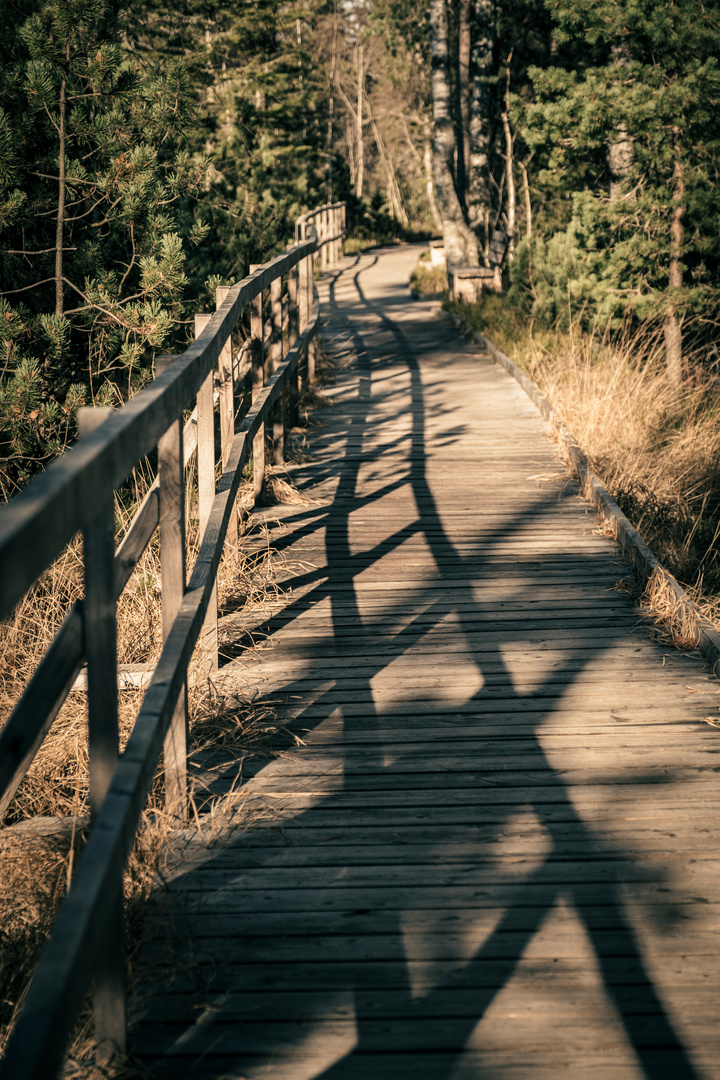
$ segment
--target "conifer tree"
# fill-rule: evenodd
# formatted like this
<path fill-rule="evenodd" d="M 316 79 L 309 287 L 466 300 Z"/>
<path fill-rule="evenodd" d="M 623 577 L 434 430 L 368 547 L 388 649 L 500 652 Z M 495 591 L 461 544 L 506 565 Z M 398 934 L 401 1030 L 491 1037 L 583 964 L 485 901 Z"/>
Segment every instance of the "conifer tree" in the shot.
<path fill-rule="evenodd" d="M 249 4 L 215 3 L 205 0 L 131 0 L 123 18 L 128 46 L 145 63 L 182 58 L 198 97 L 198 119 L 186 144 L 196 158 L 208 157 L 208 178 L 197 205 L 211 227 L 207 242 L 189 260 L 191 270 L 200 281 L 213 274 L 231 281 L 246 274 L 249 264 L 265 258 L 292 236 L 293 222 L 302 210 L 322 202 L 328 174 L 326 141 L 327 135 L 328 73 L 323 62 L 326 54 L 321 35 L 326 28 L 328 4 L 323 0 L 255 0 Z"/>
<path fill-rule="evenodd" d="M 606 319 L 634 314 L 664 322 L 669 379 L 678 384 L 682 376 L 681 322 L 694 313 L 707 317 L 718 295 L 720 193 L 717 188 L 720 93 L 720 11 L 717 3 L 681 0 L 659 5 L 650 0 L 548 0 L 556 25 L 557 63 L 531 72 L 536 98 L 526 117 L 528 139 L 535 145 L 544 168 L 537 178 L 546 198 L 567 199 L 573 214 L 564 234 L 535 254 L 534 265 L 545 264 L 545 272 L 536 283 L 540 308 L 551 315 L 567 308 L 568 294 L 589 318 Z"/>
<path fill-rule="evenodd" d="M 194 242 L 203 237 L 203 223 L 193 222 L 184 230 L 175 210 L 183 193 L 199 187 L 203 168 L 176 144 L 192 118 L 186 75 L 178 62 L 143 72 L 125 55 L 120 45 L 115 5 L 108 0 L 53 0 L 38 4 L 30 18 L 6 7 L 3 26 L 7 60 L 0 77 L 0 338 L 3 360 L 0 388 L 0 488 L 5 495 L 74 437 L 74 415 L 81 403 L 120 403 L 150 377 L 153 352 L 166 346 L 182 312 L 185 283 L 183 233 Z"/>

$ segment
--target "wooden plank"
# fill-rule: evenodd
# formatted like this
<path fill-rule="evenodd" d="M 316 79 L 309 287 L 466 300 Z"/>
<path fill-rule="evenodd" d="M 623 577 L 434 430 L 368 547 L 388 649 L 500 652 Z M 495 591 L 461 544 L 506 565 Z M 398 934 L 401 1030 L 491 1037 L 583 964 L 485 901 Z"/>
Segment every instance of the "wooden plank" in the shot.
<path fill-rule="evenodd" d="M 167 641 L 184 597 L 186 580 L 185 490 L 184 475 L 183 424 L 178 418 L 168 429 L 158 443 L 160 555 L 162 583 L 162 622 L 163 640 Z M 187 814 L 187 736 L 188 728 L 187 681 L 185 677 L 175 705 L 172 723 L 165 739 L 165 798 L 168 811 L 182 821 Z M 171 364 L 171 358 L 161 358 L 155 361 L 161 372 Z"/>
<path fill-rule="evenodd" d="M 245 937 L 229 932 L 220 935 L 211 933 L 197 938 L 198 948 L 223 956 L 224 962 L 250 964 L 271 963 L 288 965 L 309 962 L 342 962 L 347 957 L 362 956 L 364 962 L 401 963 L 405 961 L 433 963 L 461 959 L 468 963 L 518 958 L 518 942 L 522 935 L 525 959 L 538 960 L 548 958 L 551 962 L 586 956 L 592 951 L 586 937 L 569 933 L 566 927 L 545 928 L 537 934 L 543 916 L 537 909 L 526 927 L 518 926 L 507 932 L 468 918 L 463 930 L 415 933 L 407 929 L 407 919 L 400 927 L 396 916 L 393 930 L 387 933 L 325 934 L 264 936 L 251 934 Z M 678 956 L 712 956 L 716 954 L 715 936 L 709 926 L 702 931 L 684 926 L 674 930 L 670 927 L 653 942 L 653 954 L 662 962 Z M 611 955 L 621 947 L 625 925 L 618 913 L 616 926 L 605 929 L 593 926 L 593 945 L 601 956 Z M 148 958 L 163 949 L 161 941 L 154 951 L 148 942 Z M 529 930 L 534 936 L 529 944 L 525 936 Z"/>
<path fill-rule="evenodd" d="M 716 892 L 720 881 L 720 872 L 713 858 L 693 860 L 678 855 L 670 861 L 630 858 L 547 860 L 542 863 L 544 883 L 570 889 L 578 885 L 613 886 L 618 883 L 651 885 L 667 883 L 669 870 L 687 887 Z M 332 888 L 336 890 L 365 888 L 378 891 L 394 886 L 405 889 L 472 886 L 481 889 L 494 886 L 504 887 L 517 865 L 527 867 L 527 859 L 504 859 L 498 856 L 491 865 L 479 866 L 476 861 L 465 864 L 454 864 L 447 868 L 432 866 L 346 866 Z M 182 883 L 188 893 L 195 890 L 217 894 L 224 891 L 237 891 L 239 872 L 209 866 L 199 875 L 192 875 Z M 264 867 L 241 875 L 243 892 L 261 892 L 285 888 L 287 874 L 284 868 L 275 869 Z M 292 875 L 292 889 L 299 894 L 304 889 L 322 889 L 329 875 L 320 867 L 294 867 Z"/>
<path fill-rule="evenodd" d="M 117 647 L 114 528 L 114 497 L 111 489 L 96 504 L 96 513 L 83 532 L 83 549 L 85 596 L 82 608 L 85 646 L 88 668 L 88 724 L 89 796 L 91 816 L 96 817 L 107 792 L 117 762 L 119 750 L 119 733 L 117 683 Z M 81 409 L 78 414 L 79 436 L 88 435 L 107 419 L 114 409 Z"/>
<path fill-rule="evenodd" d="M 559 1075 L 571 1075 L 574 1080 L 645 1080 L 635 1060 L 628 1061 L 627 1054 L 615 1053 L 600 1048 L 590 1056 L 587 1047 L 574 1053 L 544 1048 L 542 1055 L 537 1055 L 531 1064 L 509 1057 L 471 1049 L 447 1053 L 439 1052 L 419 1054 L 411 1051 L 355 1054 L 348 1051 L 346 1055 L 328 1048 L 324 1054 L 310 1050 L 289 1058 L 277 1056 L 270 1065 L 266 1056 L 245 1054 L 242 1058 L 242 1076 L 248 1080 L 298 1080 L 299 1076 L 311 1078 L 320 1076 L 339 1059 L 342 1065 L 343 1080 L 367 1080 L 368 1076 L 392 1077 L 396 1080 L 436 1080 L 440 1077 L 453 1076 L 459 1080 L 472 1080 L 489 1074 L 496 1080 L 556 1080 Z M 192 1067 L 199 1080 L 214 1080 L 219 1076 L 233 1077 L 238 1065 L 238 1055 L 213 1054 L 204 1055 L 201 1063 L 196 1066 L 197 1057 L 191 1054 L 184 1058 L 178 1052 L 171 1061 L 148 1057 L 148 1064 L 157 1069 L 177 1073 L 179 1069 Z M 658 1077 L 680 1077 L 687 1066 L 686 1056 L 680 1051 L 667 1049 L 655 1051 L 646 1050 L 642 1056 L 649 1068 L 654 1066 Z M 693 1056 L 699 1068 L 712 1069 L 714 1062 L 713 1049 L 704 1054 L 701 1050 Z"/>
<path fill-rule="evenodd" d="M 282 301 L 282 282 L 280 278 L 272 282 L 270 293 L 271 303 L 271 324 L 272 330 L 270 360 L 270 375 L 283 360 L 283 324 Z M 273 464 L 280 465 L 284 463 L 285 428 L 283 394 L 278 399 L 272 414 L 272 434 L 273 450 L 272 454 Z"/>
<path fill-rule="evenodd" d="M 298 835 L 301 845 L 266 849 L 245 848 L 241 845 L 229 846 L 210 855 L 205 851 L 185 855 L 182 873 L 201 872 L 211 866 L 213 872 L 232 869 L 242 874 L 253 868 L 326 868 L 328 875 L 350 866 L 397 867 L 420 865 L 427 867 L 466 863 L 474 859 L 523 859 L 529 861 L 536 858 L 544 843 L 552 845 L 551 855 L 547 856 L 547 862 L 568 858 L 585 858 L 590 862 L 608 858 L 606 846 L 593 848 L 589 829 L 580 830 L 574 839 L 566 836 L 571 829 L 554 823 L 551 837 L 547 830 L 535 830 L 524 837 L 513 837 L 500 833 L 496 825 L 494 835 L 478 833 L 478 839 L 461 841 L 448 830 L 448 839 L 422 841 L 415 836 L 417 829 L 395 828 L 393 838 L 377 844 L 355 842 L 354 831 L 349 830 L 344 844 L 335 844 L 331 851 L 325 848 L 325 838 L 321 837 L 316 843 Z M 622 840 L 621 857 L 636 862 L 662 858 L 672 859 L 681 839 L 685 855 L 701 860 L 711 859 L 716 855 L 715 840 L 699 832 L 671 835 L 668 829 L 661 837 L 631 832 Z"/>
<path fill-rule="evenodd" d="M 425 1017 L 430 1021 L 440 1017 L 478 1017 L 478 988 L 446 986 L 440 994 L 431 995 L 432 983 L 422 983 L 417 988 L 426 991 L 410 1002 L 403 988 L 387 989 L 380 985 L 373 989 L 358 987 L 351 993 L 336 995 L 318 989 L 298 992 L 297 980 L 293 980 L 294 988 L 285 989 L 258 990 L 254 992 L 232 991 L 223 998 L 223 1016 L 247 1021 L 260 1007 L 266 1016 L 274 1015 L 287 1021 L 303 1020 L 313 1022 L 324 1020 L 351 1019 L 357 1014 L 378 1019 L 390 1015 L 401 1016 L 411 1014 Z M 188 1023 L 188 997 L 173 992 L 164 1001 L 158 1001 L 152 1015 L 143 1016 L 142 1020 L 155 1024 Z M 654 1004 L 652 993 L 647 987 L 618 985 L 617 996 L 624 1011 L 631 1015 L 651 1012 Z M 709 987 L 697 1004 L 697 1014 L 709 1022 L 720 1007 L 720 995 L 715 987 Z M 550 1022 L 556 1019 L 557 1003 L 539 995 L 532 1012 Z M 576 977 L 568 979 L 574 992 L 582 998 L 594 988 L 576 972 L 563 972 Z M 521 994 L 516 991 L 502 1007 L 509 1012 L 527 1008 L 527 1001 L 522 1002 Z M 699 979 L 688 986 L 680 997 L 684 1004 L 689 1004 L 699 988 Z M 497 980 L 498 988 L 502 986 L 502 975 Z M 543 981 L 547 990 L 547 973 Z M 597 1009 L 596 999 L 590 1007 Z"/>
<path fill-rule="evenodd" d="M 114 493 L 109 489 L 96 506 L 96 516 L 83 530 L 83 549 L 85 596 L 82 609 L 85 651 L 87 662 L 89 802 L 92 822 L 96 821 L 111 782 L 119 755 L 119 729 L 117 679 L 117 646 L 114 526 Z M 121 1054 L 126 1052 L 126 967 L 122 875 L 120 863 L 114 866 L 114 881 L 107 898 L 110 911 L 107 936 L 95 959 L 93 985 L 93 1017 L 97 1044 L 106 1050 L 108 1044 Z M 80 436 L 87 435 L 106 419 L 111 409 L 81 409 L 78 414 L 78 429 Z"/>
<path fill-rule="evenodd" d="M 206 882 L 206 889 L 185 887 L 185 882 L 170 882 L 170 900 L 185 905 L 190 918 L 200 914 L 221 918 L 261 916 L 270 911 L 291 921 L 297 912 L 319 910 L 328 914 L 367 911 L 381 916 L 383 912 L 393 913 L 394 918 L 406 910 L 447 911 L 457 915 L 456 923 L 462 925 L 463 913 L 471 920 L 473 912 L 486 908 L 503 909 L 522 907 L 546 914 L 552 910 L 563 890 L 562 882 L 557 880 L 545 883 L 508 881 L 469 885 L 429 886 L 422 884 L 369 887 L 328 888 L 319 883 L 313 888 L 300 889 L 284 888 L 280 885 L 256 890 L 212 889 L 218 883 L 211 879 Z M 653 918 L 656 907 L 661 923 L 670 901 L 666 885 L 657 880 L 651 880 L 641 887 L 637 882 L 631 883 L 620 877 L 617 882 L 624 895 L 638 893 L 645 919 Z M 573 908 L 581 917 L 585 909 L 598 907 L 601 896 L 599 883 L 594 882 L 571 882 Z M 618 918 L 617 894 L 610 892 L 605 903 Z M 707 968 L 713 969 L 712 954 L 707 957 Z M 358 981 L 363 979 L 363 970 L 357 970 Z M 696 895 L 688 888 L 687 896 Z M 617 953 L 618 960 L 627 958 Z"/>
<path fill-rule="evenodd" d="M 557 783 L 537 784 L 524 775 L 518 783 L 469 785 L 443 788 L 432 787 L 403 790 L 391 785 L 374 793 L 371 801 L 365 792 L 345 790 L 320 791 L 312 784 L 293 786 L 282 792 L 261 791 L 252 780 L 245 788 L 244 795 L 250 807 L 272 807 L 280 822 L 285 817 L 326 821 L 324 815 L 344 811 L 355 816 L 358 822 L 371 824 L 377 821 L 375 810 L 387 819 L 388 811 L 392 809 L 392 820 L 404 821 L 406 812 L 412 817 L 419 813 L 430 814 L 430 806 L 459 815 L 469 822 L 494 820 L 494 807 L 506 819 L 509 807 L 539 807 L 544 820 L 548 813 L 565 818 L 574 806 L 580 813 L 593 814 L 608 809 L 611 790 L 605 783 L 595 783 L 586 776 L 573 783 L 571 790 Z M 718 801 L 712 777 L 698 777 L 692 770 L 684 775 L 672 775 L 654 788 L 646 783 L 644 777 L 629 778 L 612 793 L 612 798 L 629 820 L 644 820 L 646 802 L 652 806 L 651 817 L 655 814 L 658 800 L 671 800 L 678 814 L 700 813 L 704 816 L 713 813 Z"/>

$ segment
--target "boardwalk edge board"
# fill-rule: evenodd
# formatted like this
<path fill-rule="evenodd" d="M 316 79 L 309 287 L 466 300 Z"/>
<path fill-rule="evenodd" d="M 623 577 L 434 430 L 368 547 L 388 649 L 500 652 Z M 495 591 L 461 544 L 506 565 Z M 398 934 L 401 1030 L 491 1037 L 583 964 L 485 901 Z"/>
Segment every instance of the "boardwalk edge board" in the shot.
<path fill-rule="evenodd" d="M 546 421 L 554 424 L 561 444 L 568 457 L 579 480 L 584 494 L 615 531 L 615 536 L 625 555 L 646 582 L 652 577 L 659 578 L 669 591 L 676 605 L 676 610 L 692 627 L 697 646 L 716 679 L 720 680 L 720 633 L 707 619 L 672 574 L 665 569 L 620 508 L 589 464 L 582 450 L 560 415 L 527 374 L 482 333 L 474 330 L 461 317 L 451 313 L 443 313 L 460 332 L 482 348 L 520 384 Z"/>

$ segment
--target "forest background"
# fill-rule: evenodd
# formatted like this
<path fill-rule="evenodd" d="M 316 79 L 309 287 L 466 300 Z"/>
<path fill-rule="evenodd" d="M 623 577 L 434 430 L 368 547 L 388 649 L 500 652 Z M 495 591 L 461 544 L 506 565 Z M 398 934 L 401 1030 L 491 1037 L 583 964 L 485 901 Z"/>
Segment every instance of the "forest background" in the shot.
<path fill-rule="evenodd" d="M 663 402 L 645 424 L 645 441 L 655 453 L 686 431 L 689 417 L 717 427 L 720 394 L 707 391 L 719 364 L 717 324 L 720 254 L 718 155 L 720 4 L 693 0 L 410 0 L 219 0 L 6 0 L 0 9 L 0 415 L 0 493 L 6 498 L 75 437 L 75 414 L 81 404 L 120 404 L 152 378 L 154 356 L 184 346 L 196 311 L 211 308 L 215 285 L 232 283 L 291 241 L 294 218 L 306 208 L 339 198 L 349 203 L 349 249 L 364 243 L 443 235 L 447 259 L 463 265 L 487 264 L 494 230 L 507 237 L 503 302 L 484 294 L 475 315 L 476 325 L 533 341 L 526 363 L 542 381 L 544 360 L 565 348 L 546 334 L 567 333 L 586 350 L 582 375 L 573 346 L 576 383 L 618 381 L 602 367 L 605 344 L 633 338 L 633 350 L 620 349 L 624 383 L 613 391 L 641 405 L 626 378 L 662 361 Z M 716 437 L 695 454 L 680 508 L 677 484 L 666 500 L 654 491 L 658 519 L 683 516 L 693 499 L 702 504 L 704 527 L 685 522 L 700 553 L 720 519 L 720 446 Z M 651 481 L 639 474 L 614 486 L 628 506 L 647 496 Z M 698 455 L 707 481 L 697 487 Z M 698 553 L 693 574 L 708 570 Z"/>

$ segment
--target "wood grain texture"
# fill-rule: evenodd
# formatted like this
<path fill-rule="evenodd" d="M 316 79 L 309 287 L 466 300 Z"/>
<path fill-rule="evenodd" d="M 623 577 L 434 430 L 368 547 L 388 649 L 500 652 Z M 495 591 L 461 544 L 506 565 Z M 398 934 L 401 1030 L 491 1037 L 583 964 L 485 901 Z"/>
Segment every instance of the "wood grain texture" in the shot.
<path fill-rule="evenodd" d="M 194 762 L 197 797 L 218 801 L 201 837 L 182 834 L 167 869 L 167 890 L 148 924 L 141 997 L 131 1034 L 131 1050 L 162 1074 L 307 1080 L 427 1077 L 436 1080 L 544 1080 L 562 1075 L 610 1080 L 720 1080 L 716 1018 L 720 875 L 717 871 L 720 735 L 707 720 L 719 716 L 717 688 L 695 656 L 676 654 L 655 640 L 620 580 L 630 575 L 614 544 L 596 531 L 595 519 L 558 462 L 534 405 L 504 371 L 434 318 L 431 304 L 411 301 L 404 287 L 418 251 L 399 248 L 349 259 L 318 283 L 330 316 L 322 330 L 337 367 L 321 426 L 307 433 L 303 461 L 287 468 L 306 501 L 259 510 L 245 540 L 249 559 L 273 551 L 277 594 L 262 611 L 227 614 L 222 622 L 227 654 L 216 689 L 275 712 L 292 736 L 278 736 L 276 760 L 220 747 Z M 176 957 L 177 983 L 163 978 L 168 951 Z"/>

